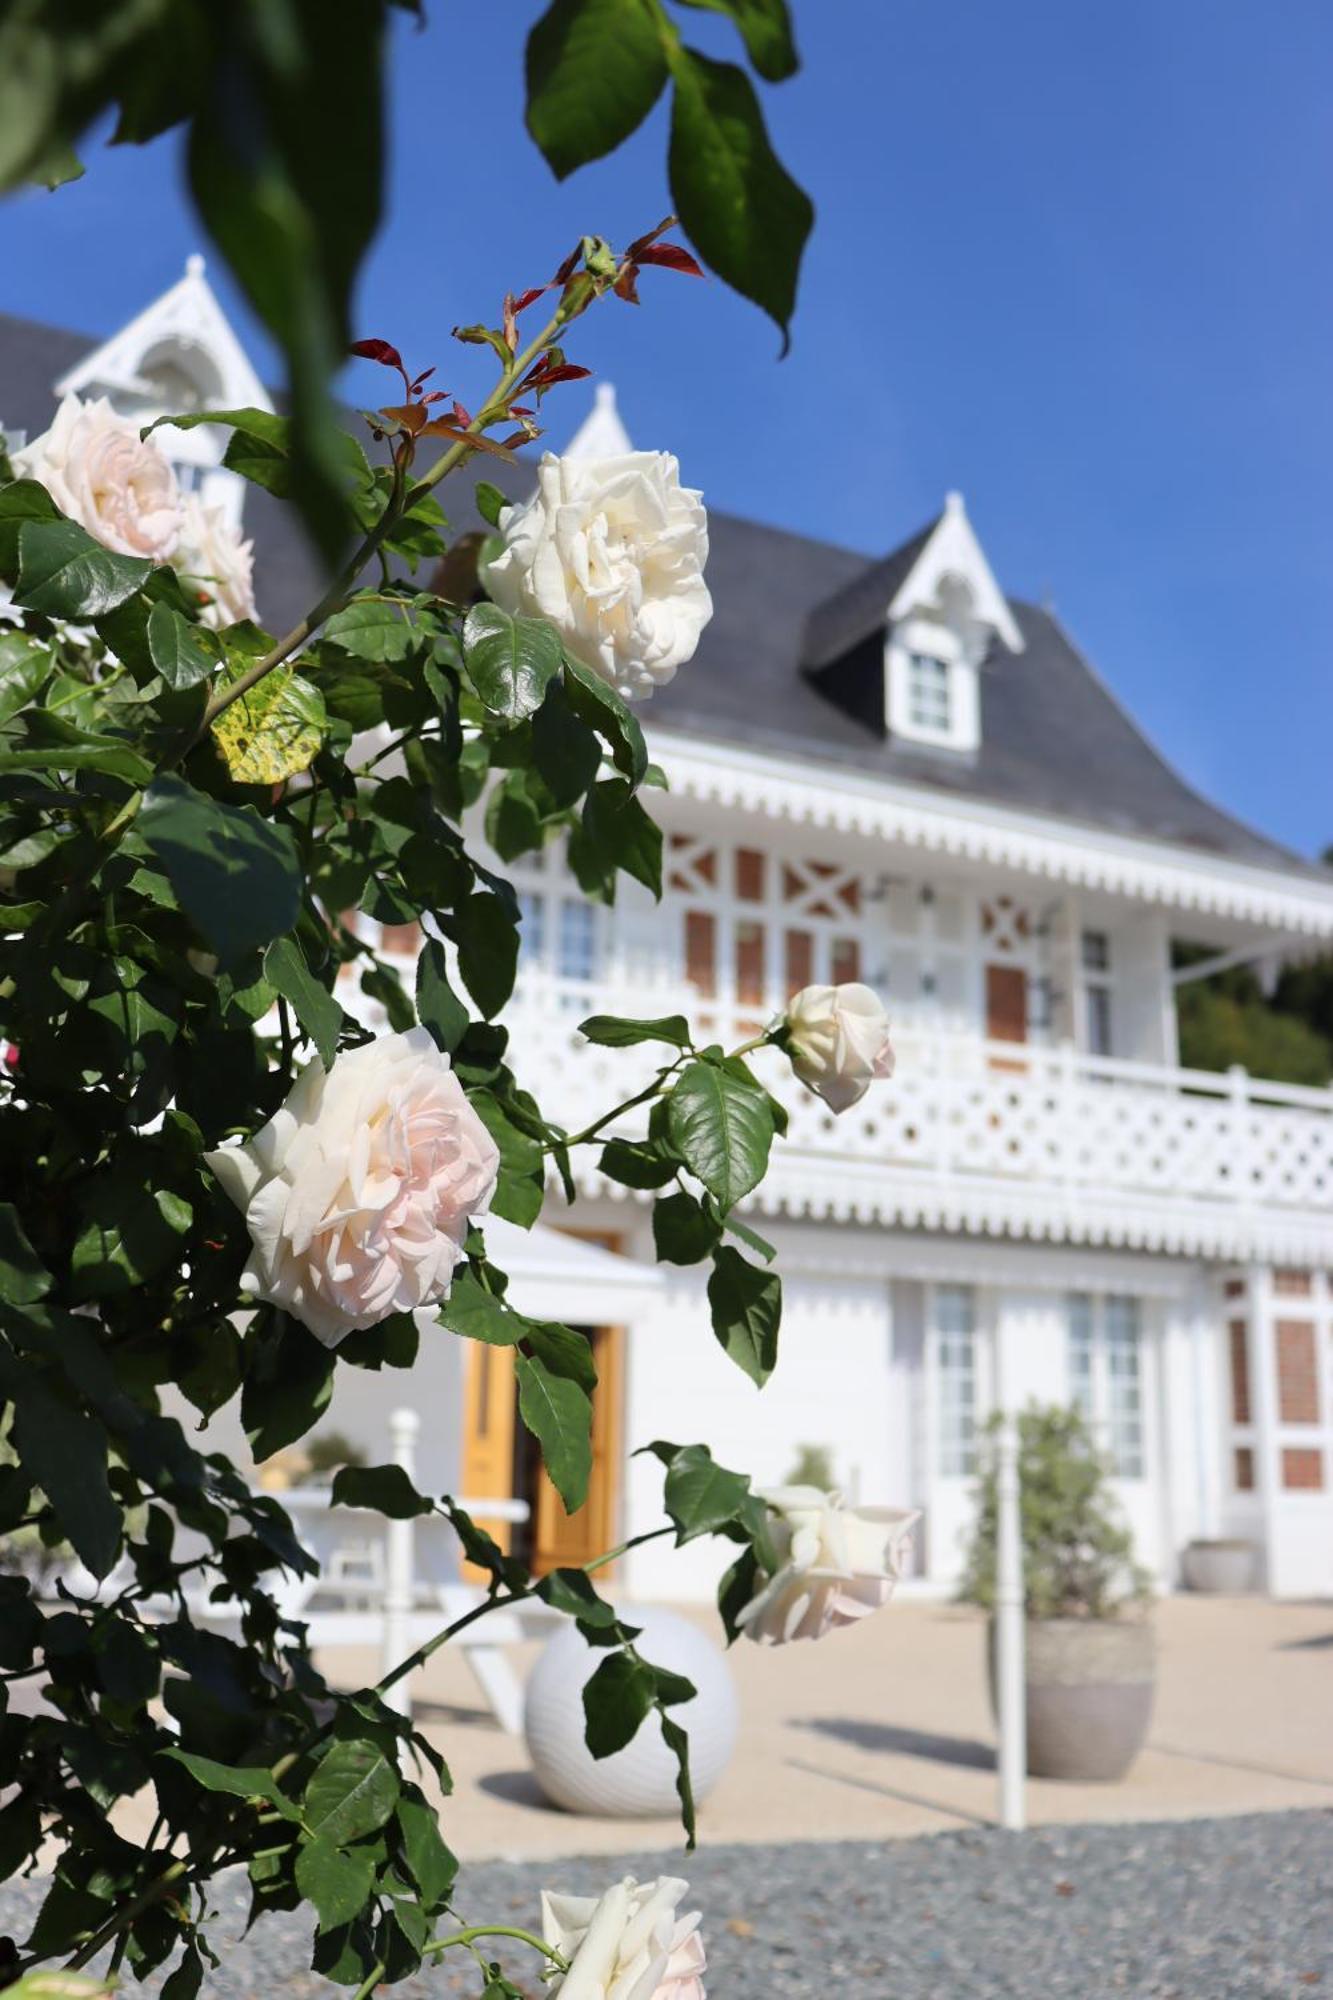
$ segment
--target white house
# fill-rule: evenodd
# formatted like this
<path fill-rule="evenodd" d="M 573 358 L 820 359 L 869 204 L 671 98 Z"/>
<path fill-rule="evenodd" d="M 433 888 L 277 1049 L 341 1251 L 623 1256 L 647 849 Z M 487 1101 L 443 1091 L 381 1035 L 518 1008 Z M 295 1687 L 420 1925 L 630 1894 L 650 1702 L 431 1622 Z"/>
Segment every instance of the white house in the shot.
<path fill-rule="evenodd" d="M 652 802 L 668 833 L 667 887 L 661 906 L 629 884 L 611 910 L 586 903 L 555 852 L 510 870 L 525 900 L 525 953 L 511 1025 L 520 1077 L 562 1123 L 630 1094 L 643 1067 L 637 1052 L 589 1048 L 575 1025 L 590 1012 L 688 1013 L 711 1039 L 741 1041 L 809 980 L 863 979 L 885 993 L 895 1022 L 898 1073 L 837 1119 L 774 1062 L 768 1075 L 793 1115 L 753 1214 L 779 1251 L 787 1300 L 778 1372 L 760 1395 L 712 1342 L 700 1272 L 678 1269 L 616 1297 L 604 1257 L 588 1264 L 586 1322 L 600 1363 L 593 1495 L 583 1516 L 567 1521 L 536 1468 L 516 1416 L 506 1352 L 431 1332 L 411 1387 L 424 1412 L 427 1471 L 473 1495 L 530 1499 L 539 1561 L 575 1560 L 660 1521 L 660 1466 L 632 1453 L 655 1437 L 706 1441 L 721 1461 L 781 1482 L 804 1446 L 823 1448 L 849 1494 L 922 1508 L 917 1574 L 941 1588 L 957 1574 L 981 1424 L 995 1404 L 999 1355 L 1006 1400 L 1079 1401 L 1105 1441 L 1142 1557 L 1168 1587 L 1191 1537 L 1243 1536 L 1257 1544 L 1268 1589 L 1293 1596 L 1333 1590 L 1333 1092 L 1179 1067 L 1172 943 L 1187 941 L 1220 958 L 1278 960 L 1333 943 L 1333 878 L 1200 799 L 1155 753 L 1051 612 L 1005 594 L 957 494 L 932 521 L 879 560 L 715 512 L 709 573 L 717 613 L 696 658 L 644 713 L 652 752 L 671 782 Z M 106 346 L 0 319 L 0 421 L 31 436 L 46 425 L 58 385 L 100 386 L 134 409 L 189 393 L 252 402 L 260 392 L 198 269 Z M 574 1211 L 550 1203 L 545 1218 L 639 1264 L 653 1259 L 649 1200 L 601 1182 L 589 1148 Z M 260 611 L 275 622 L 310 598 L 308 560 L 266 495 L 233 493 L 257 539 Z M 706 1544 L 635 1551 L 620 1573 L 632 1593 L 704 1594 L 719 1560 Z M 380 1449 L 383 1413 L 347 1383 L 330 1418 Z M 569 449 L 603 453 L 627 442 L 607 390 Z"/>

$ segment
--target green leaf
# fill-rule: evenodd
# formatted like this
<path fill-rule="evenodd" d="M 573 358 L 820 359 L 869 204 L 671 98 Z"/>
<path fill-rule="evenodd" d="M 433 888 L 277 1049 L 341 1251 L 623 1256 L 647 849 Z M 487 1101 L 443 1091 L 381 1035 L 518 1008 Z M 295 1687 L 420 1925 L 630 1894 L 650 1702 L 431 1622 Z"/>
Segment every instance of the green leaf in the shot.
<path fill-rule="evenodd" d="M 157 602 L 149 614 L 146 628 L 149 653 L 154 668 L 168 686 L 177 691 L 189 688 L 206 679 L 217 664 L 215 657 L 200 640 L 196 629 L 166 602 Z"/>
<path fill-rule="evenodd" d="M 18 534 L 19 577 L 14 597 L 20 605 L 49 617 L 90 619 L 114 609 L 140 589 L 152 573 L 153 564 L 146 559 L 127 557 L 108 551 L 71 521 L 24 520 Z"/>
<path fill-rule="evenodd" d="M 180 1263 L 186 1251 L 183 1240 L 193 1221 L 190 1207 L 167 1189 L 150 1187 L 134 1177 L 126 1164 L 113 1173 L 100 1175 L 88 1183 L 78 1205 L 76 1232 L 71 1255 L 71 1288 L 75 1298 L 82 1301 L 127 1295 L 171 1265 Z"/>
<path fill-rule="evenodd" d="M 682 1190 L 656 1200 L 653 1211 L 653 1228 L 655 1251 L 658 1260 L 683 1265 L 692 1265 L 708 1257 L 720 1239 L 721 1225 L 691 1194 Z"/>
<path fill-rule="evenodd" d="M 331 1504 L 366 1509 L 394 1519 L 409 1519 L 433 1512 L 433 1503 L 417 1492 L 403 1466 L 392 1464 L 377 1467 L 343 1466 L 335 1473 L 331 1490 Z"/>
<path fill-rule="evenodd" d="M 341 1846 L 383 1826 L 395 1808 L 400 1789 L 397 1771 L 376 1743 L 359 1739 L 336 1741 L 317 1766 L 304 1792 L 303 1817 L 312 1834 Z"/>
<path fill-rule="evenodd" d="M 111 1493 L 107 1469 L 107 1434 L 103 1424 L 58 1398 L 41 1379 L 5 1353 L 0 1358 L 0 1381 L 15 1409 L 10 1438 L 22 1465 L 49 1500 L 61 1529 L 87 1568 L 99 1579 L 110 1573 L 121 1549 L 122 1513 Z"/>
<path fill-rule="evenodd" d="M 409 618 L 408 607 L 402 600 L 377 598 L 356 598 L 323 627 L 321 637 L 355 656 L 378 663 L 404 660 L 417 642 L 418 636 Z"/>
<path fill-rule="evenodd" d="M 695 248 L 720 277 L 767 312 L 781 328 L 787 346 L 803 249 L 815 216 L 810 200 L 786 172 L 770 146 L 760 106 L 747 75 L 735 65 L 716 62 L 690 49 L 677 46 L 670 55 L 674 86 L 668 172 L 674 205 Z"/>
<path fill-rule="evenodd" d="M 342 1007 L 310 971 L 303 952 L 293 938 L 278 938 L 266 948 L 263 959 L 264 977 L 274 990 L 288 1000 L 327 1069 L 333 1063 L 344 1018 Z"/>
<path fill-rule="evenodd" d="M 514 617 L 493 604 L 479 604 L 468 613 L 463 632 L 463 652 L 468 675 L 481 701 L 490 712 L 515 722 L 535 713 L 542 703 L 547 689 L 560 670 L 563 655 L 559 638 L 548 624 L 538 619 Z"/>
<path fill-rule="evenodd" d="M 530 1321 L 524 1335 L 526 1345 L 544 1364 L 552 1374 L 562 1376 L 575 1382 L 590 1396 L 596 1388 L 598 1379 L 591 1346 L 585 1334 L 555 1322 Z"/>
<path fill-rule="evenodd" d="M 585 1500 L 591 1467 L 591 1403 L 585 1390 L 567 1377 L 554 1374 L 541 1359 L 518 1354 L 515 1361 L 521 1418 L 529 1431 L 538 1439 L 544 1465 L 564 1504 L 567 1513 L 575 1513 Z"/>
<path fill-rule="evenodd" d="M 765 1172 L 773 1136 L 773 1121 L 766 1094 L 757 1086 L 701 1060 L 688 1065 L 667 1100 L 669 1136 L 688 1166 L 714 1197 L 724 1213 L 758 1184 Z"/>
<path fill-rule="evenodd" d="M 328 727 L 328 716 L 320 691 L 284 664 L 272 670 L 219 714 L 210 729 L 232 780 L 241 784 L 272 785 L 307 770 L 319 751 Z"/>
<path fill-rule="evenodd" d="M 681 4 L 727 15 L 734 20 L 743 38 L 747 53 L 757 73 L 767 81 L 776 82 L 787 79 L 797 71 L 799 63 L 793 39 L 789 8 L 785 0 L 679 0 Z"/>
<path fill-rule="evenodd" d="M 662 90 L 668 74 L 661 27 L 644 0 L 554 0 L 529 33 L 526 51 L 527 128 L 559 180 L 580 166 L 613 151 L 642 123 Z"/>
<path fill-rule="evenodd" d="M 645 1019 L 636 1019 L 598 1014 L 579 1023 L 579 1032 L 590 1042 L 607 1047 L 625 1047 L 647 1042 L 663 1042 L 684 1049 L 691 1045 L 691 1032 L 687 1018 L 678 1015 Z"/>
<path fill-rule="evenodd" d="M 243 1766 L 226 1764 L 198 1754 L 171 1747 L 160 1754 L 184 1766 L 204 1789 L 244 1799 L 262 1800 L 289 1820 L 297 1820 L 301 1817 L 294 1803 L 282 1793 L 270 1770 L 262 1766 Z"/>
<path fill-rule="evenodd" d="M 712 1534 L 738 1518 L 750 1496 L 750 1478 L 717 1465 L 707 1447 L 696 1443 L 679 1449 L 668 1469 L 664 1485 L 664 1504 L 679 1532 L 681 1542 L 703 1534 Z"/>
<path fill-rule="evenodd" d="M 606 1144 L 599 1159 L 599 1171 L 622 1185 L 637 1189 L 652 1190 L 664 1186 L 676 1177 L 680 1164 L 675 1156 L 653 1144 L 613 1139 Z"/>
<path fill-rule="evenodd" d="M 490 526 L 498 526 L 501 513 L 510 503 L 505 494 L 491 483 L 483 480 L 478 482 L 473 493 L 474 503 L 483 520 Z"/>
<path fill-rule="evenodd" d="M 568 808 L 582 798 L 597 776 L 603 750 L 596 731 L 573 711 L 564 681 L 553 681 L 542 705 L 531 721 L 531 769 L 553 811 Z"/>
<path fill-rule="evenodd" d="M 510 1346 L 517 1344 L 527 1330 L 528 1320 L 504 1304 L 503 1300 L 484 1287 L 469 1269 L 463 1268 L 457 1274 L 440 1314 L 441 1323 L 452 1332 L 493 1345 Z"/>
<path fill-rule="evenodd" d="M 471 996 L 486 1019 L 492 1019 L 506 1003 L 512 992 L 517 969 L 518 927 L 509 905 L 496 893 L 486 891 L 475 893 L 453 913 L 451 927 L 458 951 L 459 972 Z"/>
<path fill-rule="evenodd" d="M 466 1034 L 469 1023 L 468 1010 L 454 992 L 448 980 L 444 949 L 437 939 L 427 938 L 418 958 L 416 973 L 416 1007 L 419 1020 L 430 1032 L 438 1048 L 451 1055 Z"/>
<path fill-rule="evenodd" d="M 568 852 L 571 867 L 585 892 L 613 900 L 616 874 L 621 870 L 643 883 L 657 899 L 661 897 L 662 831 L 646 812 L 626 780 L 617 778 L 598 782 L 588 794 L 580 824 L 571 832 Z"/>
<path fill-rule="evenodd" d="M 373 1852 L 367 1848 L 341 1849 L 326 1836 L 322 1835 L 301 1847 L 295 1865 L 295 1881 L 301 1895 L 314 1904 L 318 1919 L 318 1931 L 324 1932 L 352 1920 L 362 1909 L 370 1894 L 374 1880 L 376 1864 Z"/>
<path fill-rule="evenodd" d="M 749 1263 L 732 1246 L 724 1245 L 715 1251 L 707 1292 L 715 1335 L 731 1359 L 761 1388 L 776 1365 L 782 1294 L 781 1277 Z"/>
<path fill-rule="evenodd" d="M 596 731 L 608 744 L 616 767 L 636 786 L 643 781 L 648 769 L 647 749 L 641 726 L 625 702 L 599 675 L 579 661 L 566 654 L 563 682 L 565 697 L 574 714 Z"/>
<path fill-rule="evenodd" d="M 428 1906 L 438 1905 L 447 1895 L 458 1873 L 458 1862 L 440 1835 L 437 1815 L 424 1799 L 405 1791 L 397 1809 L 397 1820 L 401 1835 L 404 1858 L 420 1892 L 423 1903 Z"/>
<path fill-rule="evenodd" d="M 330 1402 L 336 1357 L 300 1323 L 276 1311 L 266 1323 L 262 1320 L 247 1334 L 247 1370 L 241 1396 L 241 1418 L 254 1459 L 262 1461 L 311 1430 Z"/>
<path fill-rule="evenodd" d="M 252 808 L 232 808 L 218 803 L 174 776 L 156 778 L 137 820 L 137 828 L 162 861 L 181 906 L 227 965 L 293 929 L 299 913 L 304 878 L 291 833 L 261 819 Z"/>
<path fill-rule="evenodd" d="M 653 1711 L 656 1688 L 654 1670 L 628 1649 L 607 1654 L 583 1687 L 586 1744 L 593 1757 L 599 1760 L 615 1754 L 633 1740 L 645 1718 Z"/>
<path fill-rule="evenodd" d="M 663 1713 L 660 1719 L 664 1741 L 676 1759 L 677 1769 L 676 1787 L 681 1806 L 682 1823 L 686 1834 L 687 1851 L 693 1850 L 696 1843 L 696 1817 L 690 1772 L 688 1735 L 683 1726 Z"/>
<path fill-rule="evenodd" d="M 17 1209 L 11 1203 L 0 1203 L 0 1299 L 14 1305 L 30 1304 L 43 1297 L 50 1289 L 53 1280 L 35 1253 L 23 1228 Z"/>

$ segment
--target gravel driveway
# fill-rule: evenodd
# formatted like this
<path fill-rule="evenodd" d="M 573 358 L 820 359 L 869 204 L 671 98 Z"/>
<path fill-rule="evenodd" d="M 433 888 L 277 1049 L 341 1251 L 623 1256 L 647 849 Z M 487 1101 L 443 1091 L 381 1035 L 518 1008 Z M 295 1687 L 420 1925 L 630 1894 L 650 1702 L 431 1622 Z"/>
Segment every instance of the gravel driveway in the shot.
<path fill-rule="evenodd" d="M 680 1865 L 705 1913 L 709 2000 L 821 2000 L 836 1994 L 875 2000 L 991 2000 L 991 1995 L 1078 2000 L 1131 1996 L 1133 2000 L 1291 2000 L 1333 1990 L 1333 1812 L 1298 1812 L 1151 1825 L 1060 1827 L 1020 1835 L 970 1831 L 902 1841 L 713 1847 L 679 1863 L 664 1855 L 528 1864 L 482 1863 L 467 1870 L 464 1915 L 532 1926 L 542 1883 L 590 1893 L 624 1871 L 646 1877 Z M 223 1968 L 204 1990 L 222 2000 L 287 2000 L 336 1992 L 301 1968 L 307 1963 L 307 1923 L 281 1915 L 223 1953 Z M 479 1992 L 478 1970 L 460 1953 L 460 1963 L 395 1989 L 404 1996 Z M 4 1896 L 4 1927 L 18 1930 L 39 1898 L 31 1885 L 17 1885 Z M 543 1991 L 528 1957 L 510 1968 L 534 1995 Z M 238 1883 L 221 1899 L 229 1913 L 243 1908 Z"/>

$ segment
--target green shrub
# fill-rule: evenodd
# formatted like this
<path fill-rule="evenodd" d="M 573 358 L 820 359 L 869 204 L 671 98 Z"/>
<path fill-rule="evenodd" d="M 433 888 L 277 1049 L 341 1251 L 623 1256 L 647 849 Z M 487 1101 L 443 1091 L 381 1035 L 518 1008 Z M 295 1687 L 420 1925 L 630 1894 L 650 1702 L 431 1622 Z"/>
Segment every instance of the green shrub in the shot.
<path fill-rule="evenodd" d="M 1149 1595 L 1149 1575 L 1134 1559 L 1132 1538 L 1109 1488 L 1110 1469 L 1078 1409 L 1031 1404 L 1018 1416 L 1020 1500 L 1026 1614 L 1030 1618 L 1110 1618 Z M 995 1606 L 997 1518 L 996 1448 L 1000 1419 L 993 1416 L 983 1432 L 983 1461 L 976 1518 L 959 1593 L 959 1599 L 990 1611 Z"/>

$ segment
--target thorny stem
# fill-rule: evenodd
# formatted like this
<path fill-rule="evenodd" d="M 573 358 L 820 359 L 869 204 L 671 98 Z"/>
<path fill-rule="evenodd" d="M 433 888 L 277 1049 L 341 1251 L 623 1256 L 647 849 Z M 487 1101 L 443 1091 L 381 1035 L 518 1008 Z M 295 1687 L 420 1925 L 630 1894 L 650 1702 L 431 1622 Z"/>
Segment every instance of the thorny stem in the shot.
<path fill-rule="evenodd" d="M 444 452 L 421 478 L 389 504 L 315 607 L 275 644 L 271 650 L 209 700 L 198 727 L 163 769 L 172 768 L 205 734 L 221 714 L 294 653 L 327 620 L 345 605 L 361 572 L 401 520 L 478 447 L 469 442 L 505 413 L 512 391 L 531 364 L 554 339 L 564 325 L 584 309 L 595 295 L 572 280 L 550 320 L 532 342 L 513 357 L 490 396 L 467 427 L 468 439 L 460 439 Z"/>
<path fill-rule="evenodd" d="M 434 1956 L 454 1947 L 469 1946 L 477 1939 L 492 1937 L 511 1938 L 526 1944 L 552 1962 L 559 1972 L 569 1972 L 569 1962 L 565 1955 L 533 1933 L 518 1927 L 494 1925 L 479 1925 L 464 1928 L 441 1939 L 431 1941 L 423 1947 L 423 1956 Z"/>
<path fill-rule="evenodd" d="M 659 1095 L 665 1082 L 678 1071 L 687 1056 L 693 1056 L 697 1053 L 692 1048 L 682 1052 L 674 1063 L 659 1070 L 652 1084 L 604 1114 L 577 1134 L 566 1136 L 559 1143 L 567 1148 L 590 1142 L 624 1114 Z M 727 1060 L 739 1058 L 771 1043 L 775 1030 L 771 1028 L 741 1044 L 729 1053 Z M 549 1145 L 546 1150 L 555 1151 Z"/>

